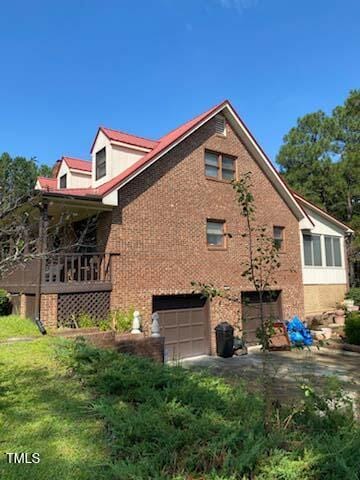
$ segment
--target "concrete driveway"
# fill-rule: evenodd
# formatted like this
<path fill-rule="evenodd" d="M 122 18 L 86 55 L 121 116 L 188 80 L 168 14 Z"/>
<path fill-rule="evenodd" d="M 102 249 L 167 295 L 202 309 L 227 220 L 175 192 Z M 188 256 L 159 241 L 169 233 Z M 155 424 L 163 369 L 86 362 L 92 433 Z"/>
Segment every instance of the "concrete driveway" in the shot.
<path fill-rule="evenodd" d="M 325 385 L 327 377 L 338 377 L 344 389 L 356 402 L 360 396 L 360 354 L 350 352 L 336 351 L 325 348 L 317 349 L 312 347 L 312 350 L 295 350 L 288 352 L 272 352 L 267 354 L 268 372 L 272 380 L 274 398 L 279 400 L 288 399 L 300 394 L 299 386 L 304 383 L 314 385 L 320 388 Z M 225 359 L 218 357 L 203 356 L 182 361 L 181 366 L 194 370 L 206 370 L 210 373 L 224 377 L 231 383 L 242 379 L 250 388 L 255 390 L 259 388 L 261 379 L 263 354 L 258 347 L 251 347 L 247 355 Z"/>

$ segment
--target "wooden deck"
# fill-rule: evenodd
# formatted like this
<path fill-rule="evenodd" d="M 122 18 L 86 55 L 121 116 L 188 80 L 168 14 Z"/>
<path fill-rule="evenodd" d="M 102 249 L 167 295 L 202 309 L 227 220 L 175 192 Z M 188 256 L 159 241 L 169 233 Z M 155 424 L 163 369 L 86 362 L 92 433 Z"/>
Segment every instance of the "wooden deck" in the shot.
<path fill-rule="evenodd" d="M 0 287 L 5 289 L 11 293 L 26 293 L 31 294 L 36 293 L 40 282 L 41 293 L 58 293 L 112 290 L 111 266 L 113 253 L 97 252 L 95 253 L 64 253 L 48 254 L 31 259 L 24 265 L 20 266 L 0 281 Z"/>

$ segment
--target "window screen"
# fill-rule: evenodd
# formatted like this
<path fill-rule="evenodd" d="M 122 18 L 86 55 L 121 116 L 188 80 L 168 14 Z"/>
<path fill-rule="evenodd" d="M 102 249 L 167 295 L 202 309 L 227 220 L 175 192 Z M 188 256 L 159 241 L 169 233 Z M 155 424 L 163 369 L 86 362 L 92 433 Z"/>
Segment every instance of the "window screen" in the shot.
<path fill-rule="evenodd" d="M 340 239 L 339 237 L 325 236 L 325 245 L 326 261 L 326 265 L 329 266 L 336 266 L 338 267 L 342 266 L 341 256 Z"/>
<path fill-rule="evenodd" d="M 319 235 L 303 234 L 303 245 L 304 261 L 304 265 L 309 266 L 322 266 L 321 249 L 321 238 Z"/>
<path fill-rule="evenodd" d="M 224 244 L 224 222 L 210 221 L 208 219 L 207 224 L 207 244 L 210 246 L 223 246 Z"/>
<path fill-rule="evenodd" d="M 205 152 L 205 172 L 206 176 L 217 178 L 218 178 L 218 172 L 219 168 L 218 161 L 218 155 L 210 152 Z"/>

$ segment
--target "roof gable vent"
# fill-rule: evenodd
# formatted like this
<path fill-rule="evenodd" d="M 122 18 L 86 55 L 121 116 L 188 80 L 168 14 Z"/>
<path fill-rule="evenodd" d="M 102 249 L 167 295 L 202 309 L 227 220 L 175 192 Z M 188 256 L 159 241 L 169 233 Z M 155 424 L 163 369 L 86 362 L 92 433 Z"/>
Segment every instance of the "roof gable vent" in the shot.
<path fill-rule="evenodd" d="M 220 115 L 217 115 L 215 118 L 215 130 L 216 134 L 225 135 L 226 135 L 226 125 L 224 116 Z"/>

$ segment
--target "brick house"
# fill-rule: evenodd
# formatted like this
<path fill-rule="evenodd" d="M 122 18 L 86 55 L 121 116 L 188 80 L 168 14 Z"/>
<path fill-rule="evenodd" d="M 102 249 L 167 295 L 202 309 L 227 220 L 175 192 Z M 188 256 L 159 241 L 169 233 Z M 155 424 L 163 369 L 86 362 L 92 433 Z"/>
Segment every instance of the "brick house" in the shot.
<path fill-rule="evenodd" d="M 320 297 L 325 297 L 329 309 L 328 292 L 340 298 L 346 289 L 345 235 L 351 232 L 348 227 L 290 191 L 229 102 L 225 101 L 155 141 L 100 127 L 91 148 L 91 162 L 65 157 L 57 162 L 52 179 L 38 178 L 36 189 L 47 211 L 38 221 L 47 224 L 60 207 L 77 211 L 80 219 L 96 215 L 96 252 L 57 253 L 45 260 L 36 278 L 17 272 L 1 283 L 13 294 L 17 294 L 17 306 L 20 313 L 34 315 L 37 309 L 44 324 L 53 326 L 71 314 L 87 310 L 95 316 L 105 315 L 109 309 L 134 307 L 140 311 L 145 332 L 150 333 L 151 313 L 158 311 L 169 357 L 182 357 L 214 352 L 214 327 L 218 322 L 226 320 L 245 333 L 248 341 L 254 341 L 258 318 L 257 297 L 252 286 L 241 275 L 247 254 L 246 242 L 240 235 L 245 229 L 244 219 L 240 216 L 230 181 L 251 171 L 259 224 L 266 224 L 280 245 L 281 266 L 276 275 L 277 282 L 267 300 L 267 312 L 276 318 L 287 319 L 296 314 L 301 317 L 323 307 Z M 192 291 L 192 280 L 218 285 L 243 299 L 239 305 L 224 301 L 206 302 Z M 325 235 L 321 242 L 324 268 L 331 250 L 333 265 L 319 278 L 318 235 Z M 331 284 L 325 279 L 330 269 L 332 273 Z M 338 238 L 329 242 L 325 237 Z M 314 301 L 314 291 L 319 298 Z"/>

